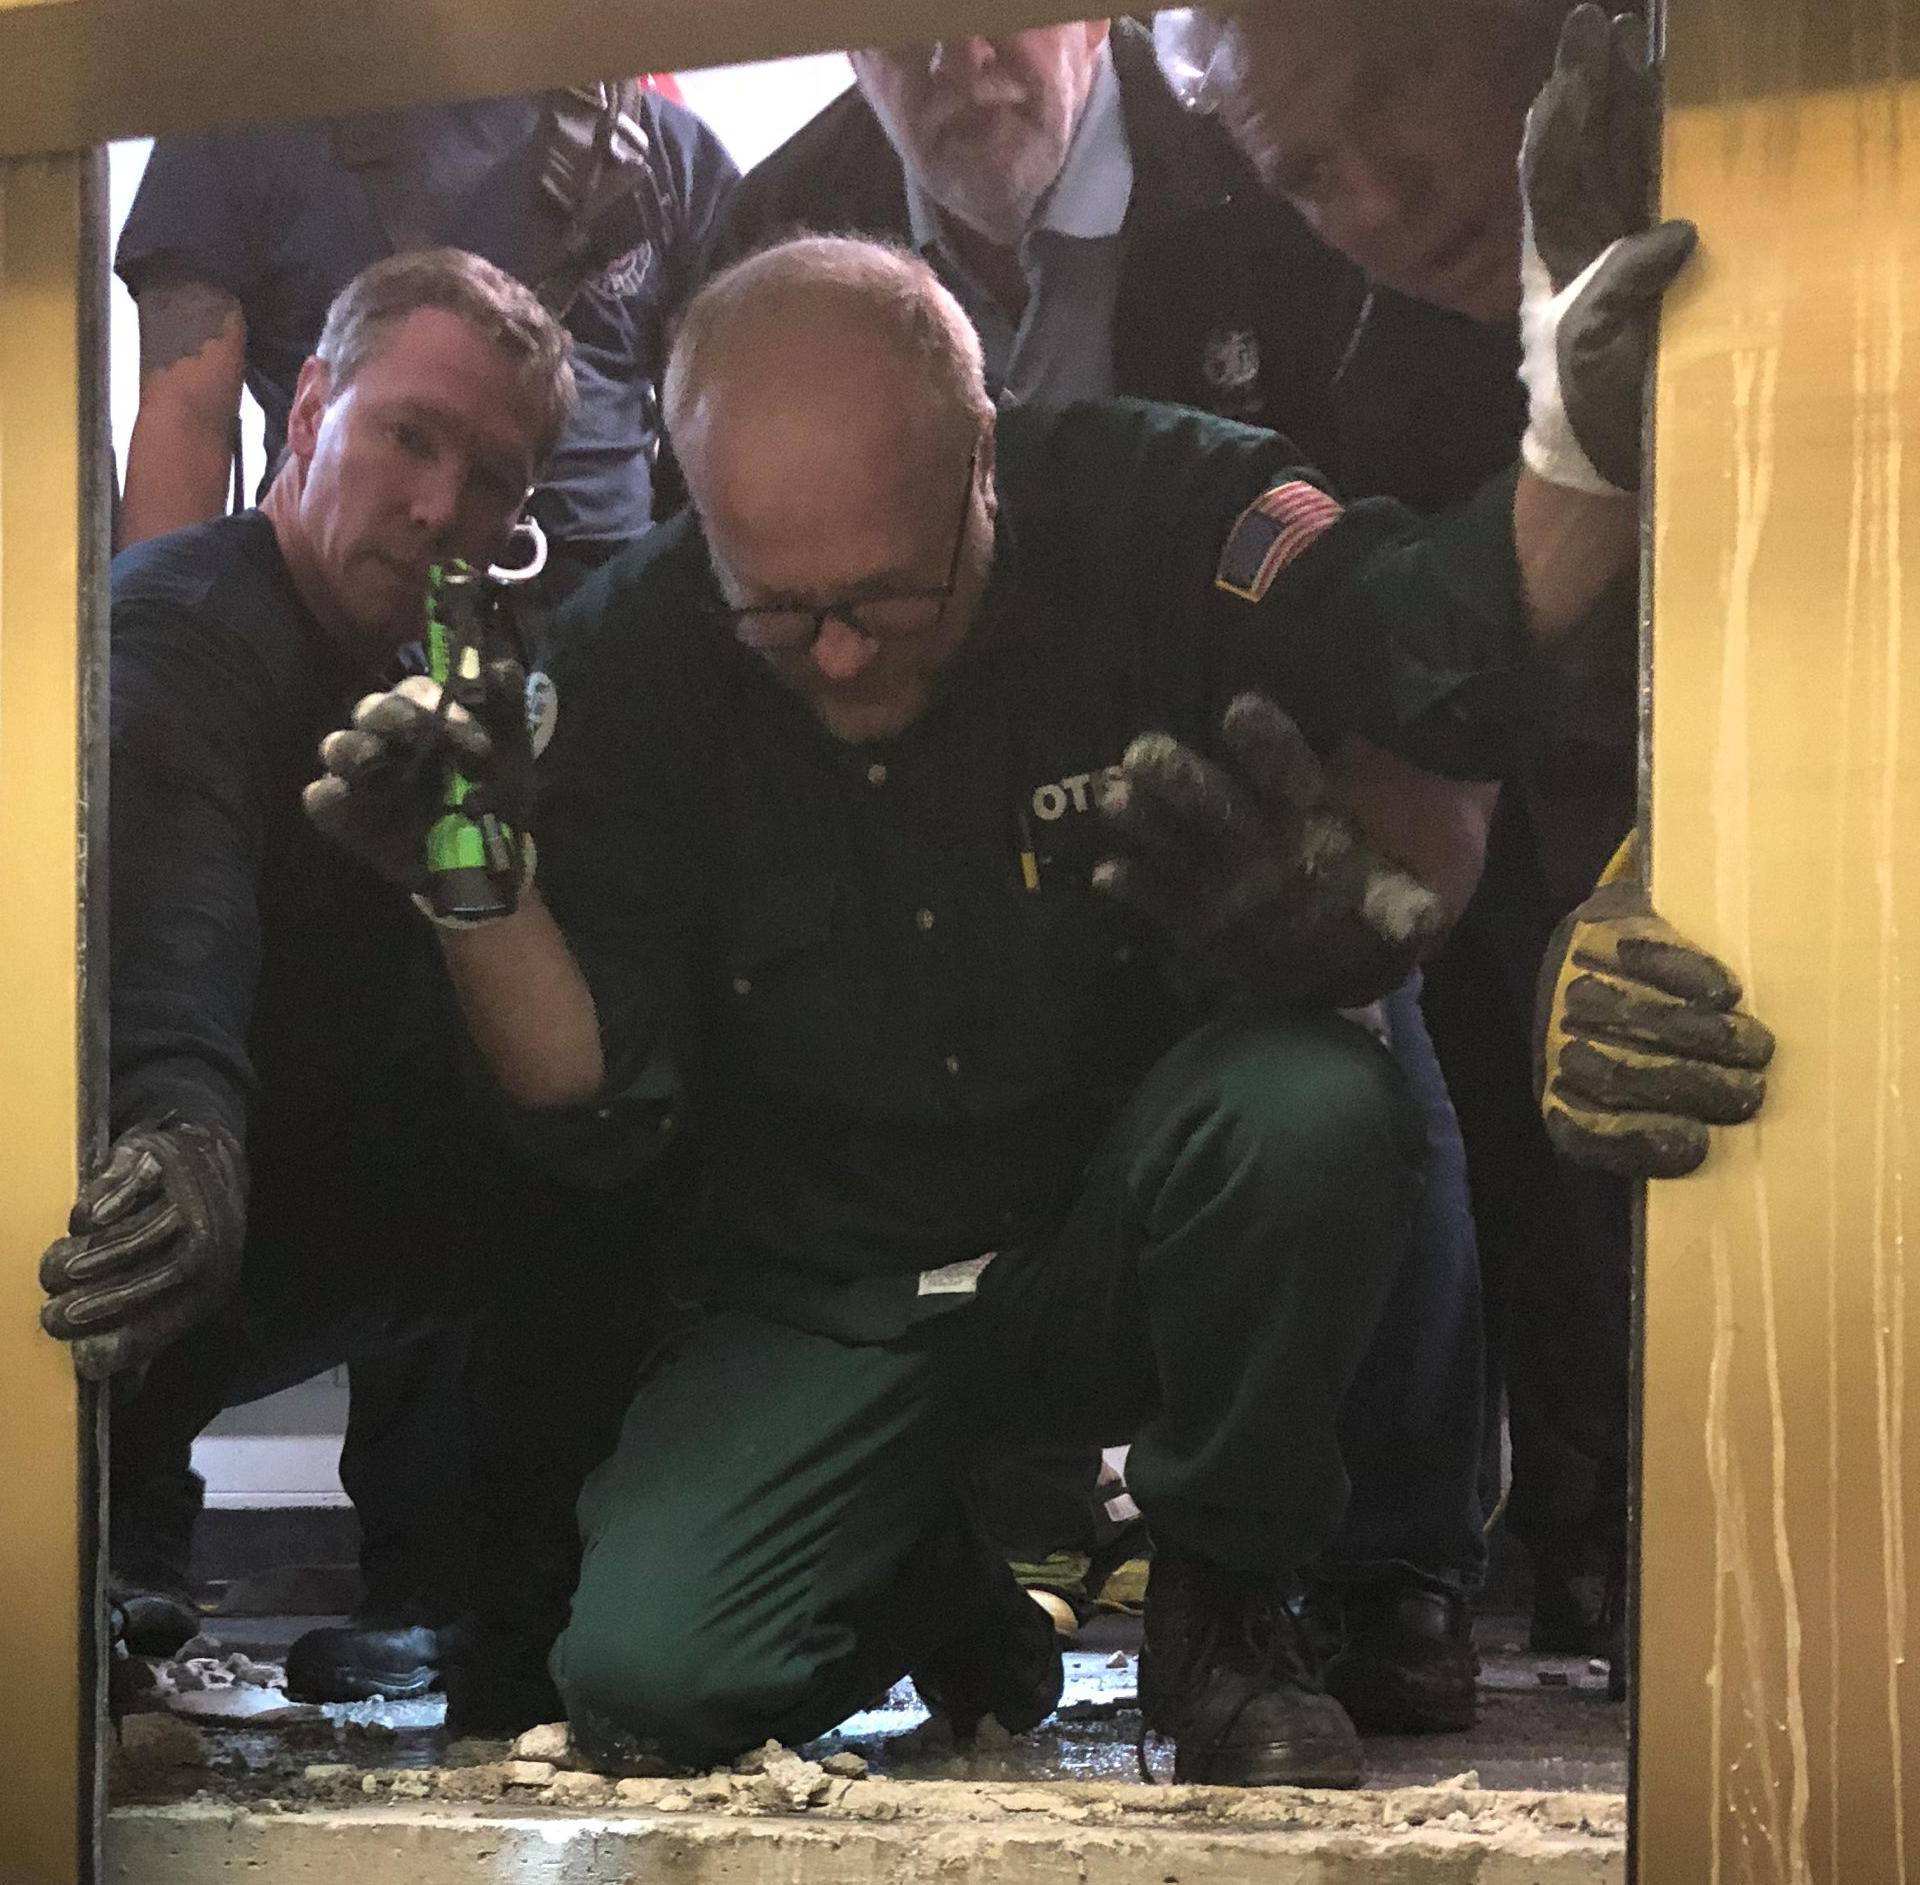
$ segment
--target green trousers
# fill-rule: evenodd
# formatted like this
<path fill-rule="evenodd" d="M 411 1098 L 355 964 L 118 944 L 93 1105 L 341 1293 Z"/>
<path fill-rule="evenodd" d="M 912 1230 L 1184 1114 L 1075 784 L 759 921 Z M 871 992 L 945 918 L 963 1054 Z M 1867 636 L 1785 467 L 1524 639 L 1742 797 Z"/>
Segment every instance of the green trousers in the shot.
<path fill-rule="evenodd" d="M 970 1624 L 998 1595 L 964 1512 L 967 1473 L 982 1457 L 1028 1444 L 1132 1441 L 1128 1484 L 1157 1536 L 1227 1564 L 1278 1571 L 1309 1564 L 1336 1531 L 1349 1491 L 1336 1434 L 1341 1404 L 1409 1243 L 1425 1135 L 1390 1055 L 1363 1029 L 1336 1017 L 1218 1022 L 1187 1038 L 1153 1070 L 1111 1129 L 1068 1222 L 1047 1244 L 998 1256 L 969 1302 L 887 1344 L 851 1345 L 738 1312 L 719 1312 L 675 1339 L 643 1378 L 616 1449 L 582 1494 L 583 1574 L 552 1668 L 582 1741 L 604 1756 L 712 1764 L 771 1738 L 794 1744 L 829 1730 Z"/>

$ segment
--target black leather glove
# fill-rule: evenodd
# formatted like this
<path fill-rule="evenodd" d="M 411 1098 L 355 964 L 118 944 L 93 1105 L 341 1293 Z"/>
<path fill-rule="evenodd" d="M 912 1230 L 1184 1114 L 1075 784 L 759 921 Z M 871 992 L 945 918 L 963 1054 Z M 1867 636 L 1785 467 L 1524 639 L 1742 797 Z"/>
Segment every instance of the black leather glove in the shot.
<path fill-rule="evenodd" d="M 1231 771 L 1161 733 L 1136 738 L 1101 800 L 1116 853 L 1096 869 L 1096 882 L 1143 914 L 1169 941 L 1181 966 L 1215 988 L 1292 1008 L 1353 1007 L 1377 999 L 1400 985 L 1444 923 L 1439 901 L 1421 882 L 1379 856 L 1329 792 L 1320 763 L 1291 719 L 1263 696 L 1246 693 L 1232 703 L 1223 721 L 1223 744 Z"/>
<path fill-rule="evenodd" d="M 1573 1160 L 1631 1177 L 1683 1176 L 1700 1166 L 1709 1148 L 1709 1126 L 1742 1123 L 1760 1110 L 1775 1039 L 1760 1021 L 1738 1009 L 1743 990 L 1732 972 L 1654 913 L 1627 850 L 1614 866 L 1624 874 L 1600 887 L 1561 924 L 1544 959 L 1536 1014 L 1543 1116 L 1554 1145 Z"/>
<path fill-rule="evenodd" d="M 69 1220 L 69 1234 L 47 1248 L 39 1276 L 49 1298 L 40 1315 L 47 1333 L 71 1344 L 78 1373 L 97 1381 L 146 1364 L 178 1336 L 213 1313 L 230 1294 L 241 1273 L 248 1177 L 242 1148 L 224 1126 L 167 1122 L 132 1126 L 114 1142 L 104 1168 L 82 1188 Z"/>
<path fill-rule="evenodd" d="M 413 675 L 388 692 L 365 696 L 355 707 L 349 728 L 330 734 L 319 747 L 324 774 L 304 790 L 303 805 L 313 823 L 336 842 L 418 897 L 428 890 L 427 838 L 445 812 L 448 783 L 456 770 L 474 784 L 460 811 L 476 820 L 489 813 L 517 836 L 519 889 L 532 880 L 534 849 L 525 835 L 534 801 L 534 756 L 528 721 L 526 674 L 516 661 L 501 659 L 484 666 L 473 710 L 445 700 L 438 682 Z"/>
<path fill-rule="evenodd" d="M 1649 227 L 1652 151 L 1657 112 L 1644 23 L 1627 15 L 1609 22 L 1601 7 L 1583 3 L 1565 21 L 1553 73 L 1530 111 L 1521 155 L 1521 184 L 1526 215 L 1522 270 L 1522 376 L 1530 393 L 1530 418 L 1522 453 L 1530 469 L 1549 482 L 1598 493 L 1636 490 L 1640 480 L 1644 382 L 1653 354 L 1658 303 L 1698 243 L 1694 224 L 1676 219 Z"/>

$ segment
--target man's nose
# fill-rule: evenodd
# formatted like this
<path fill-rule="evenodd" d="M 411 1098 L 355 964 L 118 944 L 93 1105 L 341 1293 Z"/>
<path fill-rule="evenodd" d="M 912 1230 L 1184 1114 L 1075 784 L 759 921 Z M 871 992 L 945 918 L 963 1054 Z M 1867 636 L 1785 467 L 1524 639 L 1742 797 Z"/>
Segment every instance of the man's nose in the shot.
<path fill-rule="evenodd" d="M 441 453 L 430 464 L 420 467 L 413 481 L 410 496 L 410 513 L 415 524 L 442 538 L 453 529 L 460 514 L 465 490 L 464 470 L 455 453 Z"/>
<path fill-rule="evenodd" d="M 1328 205 L 1333 219 L 1362 238 L 1378 237 L 1392 230 L 1409 213 L 1409 180 L 1404 174 L 1404 166 L 1384 161 L 1378 153 L 1356 150 L 1347 153 L 1340 169 L 1337 191 Z"/>
<path fill-rule="evenodd" d="M 998 48 L 991 38 L 979 35 L 942 39 L 935 42 L 933 56 L 929 63 L 929 76 L 946 77 L 949 81 L 980 74 L 998 61 Z"/>
<path fill-rule="evenodd" d="M 831 613 L 826 617 L 812 647 L 812 660 L 822 677 L 832 683 L 839 684 L 855 680 L 870 664 L 877 654 L 877 643 Z"/>

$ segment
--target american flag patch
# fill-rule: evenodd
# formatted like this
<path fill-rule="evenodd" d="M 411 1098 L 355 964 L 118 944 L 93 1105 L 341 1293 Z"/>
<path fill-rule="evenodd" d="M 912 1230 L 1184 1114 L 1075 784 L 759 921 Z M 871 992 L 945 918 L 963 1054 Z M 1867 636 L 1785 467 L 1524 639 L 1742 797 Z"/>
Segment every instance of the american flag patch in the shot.
<path fill-rule="evenodd" d="M 1319 488 L 1297 479 L 1267 489 L 1240 515 L 1229 534 L 1215 577 L 1216 587 L 1249 602 L 1260 602 L 1279 573 L 1343 516 L 1342 505 Z"/>

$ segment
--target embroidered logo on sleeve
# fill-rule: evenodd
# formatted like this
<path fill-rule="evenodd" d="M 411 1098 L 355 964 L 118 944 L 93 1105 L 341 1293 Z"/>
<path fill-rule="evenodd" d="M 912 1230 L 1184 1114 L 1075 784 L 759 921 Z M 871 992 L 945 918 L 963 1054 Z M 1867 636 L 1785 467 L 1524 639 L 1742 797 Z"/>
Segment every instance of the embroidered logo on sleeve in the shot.
<path fill-rule="evenodd" d="M 1260 602 L 1278 575 L 1342 517 L 1342 506 L 1324 491 L 1298 479 L 1278 485 L 1262 493 L 1237 519 L 1228 537 L 1215 577 L 1216 587 L 1249 602 Z"/>

